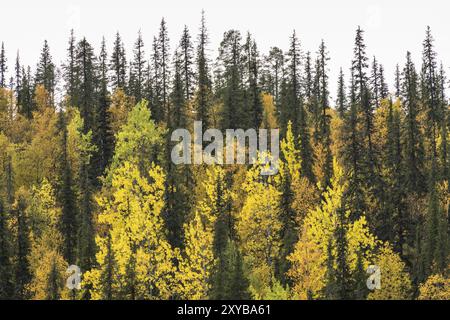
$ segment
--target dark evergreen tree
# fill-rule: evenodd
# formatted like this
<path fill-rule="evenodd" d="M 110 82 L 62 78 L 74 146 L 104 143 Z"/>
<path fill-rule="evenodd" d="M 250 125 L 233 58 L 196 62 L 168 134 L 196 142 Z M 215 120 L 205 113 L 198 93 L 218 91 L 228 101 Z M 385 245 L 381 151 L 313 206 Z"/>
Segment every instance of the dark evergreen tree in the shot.
<path fill-rule="evenodd" d="M 418 120 L 419 110 L 419 99 L 418 76 L 413 62 L 412 61 L 410 52 L 408 52 L 406 57 L 407 61 L 402 74 L 401 95 L 403 104 L 405 109 L 406 117 L 404 124 L 405 158 L 406 162 L 405 173 L 406 185 L 409 192 L 420 194 L 426 191 L 426 180 L 424 170 L 424 155 L 423 138 L 421 133 L 419 119 Z"/>
<path fill-rule="evenodd" d="M 375 56 L 374 56 L 372 64 L 371 73 L 371 79 L 370 77 L 371 86 L 373 94 L 373 101 L 376 108 L 380 105 L 381 93 L 381 84 L 378 63 Z"/>
<path fill-rule="evenodd" d="M 151 111 L 156 121 L 165 121 L 170 128 L 171 124 L 171 114 L 172 116 L 171 107 L 169 102 L 170 84 L 170 44 L 166 22 L 163 18 L 160 25 L 158 38 L 154 38 L 153 53 L 153 64 L 154 76 L 153 80 L 155 89 L 154 90 L 155 98 L 153 104 L 154 110 Z"/>
<path fill-rule="evenodd" d="M 261 97 L 261 89 L 259 83 L 259 75 L 260 67 L 259 54 L 255 40 L 251 36 L 249 32 L 244 47 L 244 54 L 246 82 L 245 91 L 246 107 L 247 127 L 258 129 L 260 126 L 262 119 L 263 107 Z"/>
<path fill-rule="evenodd" d="M 218 62 L 220 67 L 217 71 L 217 80 L 218 91 L 223 101 L 223 110 L 221 128 L 226 129 L 241 128 L 245 128 L 244 99 L 243 76 L 243 55 L 241 41 L 241 35 L 239 31 L 235 30 L 230 30 L 225 33 L 219 49 L 219 53 Z"/>
<path fill-rule="evenodd" d="M 76 65 L 78 89 L 77 88 L 79 102 L 77 106 L 84 121 L 84 133 L 86 133 L 93 128 L 93 121 L 94 111 L 96 104 L 96 94 L 97 82 L 95 60 L 94 52 L 92 47 L 84 37 L 77 45 L 76 58 Z"/>
<path fill-rule="evenodd" d="M 114 44 L 113 50 L 110 61 L 110 69 L 112 72 L 111 79 L 111 83 L 113 90 L 120 88 L 125 90 L 126 84 L 126 67 L 127 69 L 126 55 L 123 43 L 120 36 L 119 32 L 117 32 Z"/>
<path fill-rule="evenodd" d="M 345 114 L 348 107 L 347 105 L 347 101 L 345 84 L 344 75 L 341 67 L 338 79 L 338 87 L 337 94 L 336 107 L 340 117 L 343 118 Z"/>
<path fill-rule="evenodd" d="M 55 65 L 52 61 L 52 56 L 51 58 L 50 49 L 47 40 L 45 40 L 40 59 L 36 69 L 35 82 L 36 85 L 43 85 L 44 87 L 50 95 L 52 101 L 54 101 L 55 81 L 55 69 L 56 69 Z"/>
<path fill-rule="evenodd" d="M 4 300 L 9 299 L 13 297 L 14 289 L 13 279 L 12 258 L 11 236 L 10 231 L 8 227 L 8 214 L 1 198 L 0 199 L 0 299 Z"/>
<path fill-rule="evenodd" d="M 284 56 L 282 50 L 276 47 L 271 47 L 268 55 L 265 59 L 265 68 L 261 78 L 263 90 L 271 94 L 274 98 L 274 102 L 278 107 L 280 100 L 280 94 L 282 79 L 284 75 Z"/>
<path fill-rule="evenodd" d="M 7 63 L 7 59 L 4 46 L 4 42 L 2 42 L 2 44 L 0 52 L 0 88 L 5 88 L 7 85 L 7 68 L 8 70 Z"/>
<path fill-rule="evenodd" d="M 20 94 L 21 98 L 21 104 L 19 107 L 19 112 L 27 118 L 30 119 L 32 118 L 32 112 L 34 111 L 33 102 L 33 93 L 31 73 L 31 69 L 28 65 L 27 72 L 23 66 L 21 72 L 21 90 Z"/>
<path fill-rule="evenodd" d="M 333 156 L 331 150 L 331 129 L 330 127 L 331 117 L 329 113 L 330 109 L 328 95 L 329 97 L 328 84 L 328 69 L 327 65 L 329 58 L 327 50 L 324 42 L 322 39 L 318 53 L 318 62 L 317 75 L 319 87 L 318 103 L 320 112 L 318 124 L 319 124 L 319 142 L 322 146 L 325 153 L 325 158 L 323 170 L 324 174 L 324 180 L 321 182 L 324 189 L 329 186 L 333 171 Z"/>
<path fill-rule="evenodd" d="M 130 66 L 130 79 L 133 79 L 132 84 L 130 84 L 130 94 L 135 97 L 137 102 L 138 102 L 143 98 L 145 78 L 145 70 L 147 63 L 145 59 L 144 44 L 141 33 L 139 30 L 138 37 L 135 43 L 134 48 L 134 57 L 133 61 Z"/>
<path fill-rule="evenodd" d="M 204 12 L 202 11 L 201 25 L 197 40 L 198 41 L 197 48 L 196 64 L 197 68 L 196 76 L 197 90 L 195 94 L 195 119 L 203 121 L 203 127 L 208 128 L 210 124 L 210 111 L 212 100 L 212 83 L 210 75 L 209 60 L 207 55 L 208 35 Z"/>
<path fill-rule="evenodd" d="M 389 91 L 388 86 L 386 82 L 384 73 L 384 69 L 383 65 L 380 64 L 379 67 L 379 73 L 378 71 L 379 77 L 380 93 L 380 97 L 381 99 L 385 99 L 388 97 L 389 93 Z"/>
<path fill-rule="evenodd" d="M 110 114 L 108 111 L 110 103 L 110 94 L 108 90 L 107 59 L 106 44 L 103 38 L 101 50 L 99 57 L 98 74 L 99 79 L 98 84 L 98 100 L 95 107 L 93 118 L 94 121 L 93 126 L 93 141 L 97 148 L 96 152 L 93 154 L 92 163 L 94 177 L 98 177 L 103 175 L 107 167 L 112 156 L 114 145 L 114 139 L 110 123 Z"/>
<path fill-rule="evenodd" d="M 70 264 L 76 263 L 76 256 L 78 229 L 76 198 L 73 188 L 73 180 L 71 168 L 67 152 L 67 126 L 64 112 L 60 111 L 58 115 L 58 129 L 60 132 L 60 158 L 58 162 L 59 164 L 59 178 L 57 191 L 58 201 L 62 209 L 60 225 L 61 233 L 64 239 L 63 251 L 65 260 Z"/>
<path fill-rule="evenodd" d="M 183 82 L 184 92 L 184 98 L 187 102 L 192 99 L 194 92 L 195 77 L 195 73 L 193 69 L 194 61 L 194 49 L 189 32 L 189 30 L 186 25 L 183 30 L 182 37 L 179 44 L 180 56 L 179 58 L 181 66 L 180 71 L 180 76 Z"/>
<path fill-rule="evenodd" d="M 439 131 L 439 126 L 441 122 L 441 110 L 439 102 L 439 89 L 436 59 L 436 54 L 434 50 L 434 40 L 432 36 L 430 27 L 427 27 L 426 34 L 426 38 L 423 43 L 423 53 L 422 62 L 423 60 L 421 79 L 421 91 L 422 103 L 425 109 L 427 118 L 426 125 L 426 135 L 429 141 L 430 149 L 428 153 L 429 159 L 433 162 L 438 157 L 437 146 L 437 139 Z M 436 172 L 431 173 L 436 175 Z"/>
<path fill-rule="evenodd" d="M 400 73 L 400 69 L 398 64 L 396 65 L 395 78 L 395 95 L 397 98 L 400 97 L 401 89 L 401 84 L 400 86 L 401 81 L 400 80 L 401 78 Z"/>
<path fill-rule="evenodd" d="M 16 104 L 17 104 L 19 111 L 22 107 L 22 78 L 20 60 L 19 50 L 17 53 L 15 67 L 15 84 Z"/>
<path fill-rule="evenodd" d="M 76 55 L 76 42 L 73 29 L 71 31 L 69 41 L 69 46 L 67 50 L 68 55 L 67 57 L 67 61 L 63 68 L 65 83 L 65 88 L 69 99 L 68 104 L 71 106 L 77 106 L 78 102 L 78 85 Z"/>
<path fill-rule="evenodd" d="M 15 297 L 18 299 L 28 299 L 28 293 L 27 286 L 31 278 L 28 256 L 30 252 L 30 240 L 29 223 L 26 212 L 27 206 L 27 201 L 23 195 L 19 195 L 17 199 L 17 203 L 14 210 L 17 226 L 16 243 L 15 276 Z"/>

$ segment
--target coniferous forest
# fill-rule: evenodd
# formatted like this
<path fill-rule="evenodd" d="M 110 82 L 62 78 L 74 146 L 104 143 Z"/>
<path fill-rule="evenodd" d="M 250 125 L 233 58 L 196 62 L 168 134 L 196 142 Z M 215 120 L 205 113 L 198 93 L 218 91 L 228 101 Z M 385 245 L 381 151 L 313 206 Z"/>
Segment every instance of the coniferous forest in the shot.
<path fill-rule="evenodd" d="M 96 49 L 82 34 L 68 34 L 65 62 L 59 66 L 52 57 L 52 44 L 45 41 L 35 66 L 22 65 L 19 50 L 16 61 L 8 61 L 6 52 L 17 52 L 0 39 L 0 299 L 187 299 L 355 299 L 359 300 L 410 299 L 450 300 L 450 186 L 450 110 L 446 92 L 449 85 L 434 42 L 432 29 L 424 25 L 421 52 L 406 52 L 395 70 L 384 70 L 382 62 L 366 54 L 365 31 L 355 25 L 353 52 L 350 71 L 342 69 L 337 80 L 330 77 L 331 58 L 325 42 L 318 39 L 317 48 L 305 49 L 295 31 L 282 36 L 290 39 L 289 47 L 260 52 L 252 34 L 234 30 L 225 31 L 219 48 L 210 48 L 207 18 L 202 14 L 197 31 L 185 28 L 176 39 L 163 18 L 154 38 L 137 32 L 132 54 L 127 55 L 120 32 Z M 193 129 L 193 121 L 202 120 L 204 128 L 280 128 L 279 172 L 272 176 L 260 176 L 261 162 L 250 165 L 175 165 L 171 160 L 171 133 L 178 128 Z M 80 288 L 67 288 L 68 266 L 77 265 L 82 271 Z M 381 272 L 381 287 L 368 288 L 368 266 L 377 266 Z M 387 83 L 386 75 L 396 74 L 394 83 Z M 421 56 L 421 64 L 414 64 L 412 56 Z M 330 93 L 330 83 L 337 84 L 337 92 Z"/>

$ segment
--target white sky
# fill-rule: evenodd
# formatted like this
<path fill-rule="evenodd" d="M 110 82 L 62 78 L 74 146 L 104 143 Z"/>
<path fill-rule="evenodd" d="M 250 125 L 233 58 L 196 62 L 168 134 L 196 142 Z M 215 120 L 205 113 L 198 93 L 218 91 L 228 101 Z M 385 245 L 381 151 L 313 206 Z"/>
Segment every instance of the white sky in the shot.
<path fill-rule="evenodd" d="M 214 58 L 224 31 L 233 28 L 241 30 L 244 35 L 249 30 L 256 38 L 260 51 L 265 53 L 273 45 L 286 50 L 292 30 L 296 29 L 304 51 L 316 51 L 321 39 L 325 40 L 330 53 L 330 93 L 334 97 L 338 70 L 342 66 L 347 75 L 351 60 L 355 30 L 359 24 L 366 31 L 365 36 L 369 56 L 376 55 L 378 60 L 384 65 L 391 90 L 396 63 L 404 64 L 406 51 L 410 50 L 417 65 L 419 65 L 426 24 L 431 26 L 439 61 L 443 61 L 448 74 L 450 63 L 450 17 L 449 2 L 441 0 L 381 0 L 377 1 L 347 0 L 261 0 L 257 1 L 241 0 L 160 0 L 156 1 L 132 0 L 71 0 L 67 1 L 45 0 L 4 0 L 1 6 L 0 42 L 4 41 L 8 55 L 10 72 L 13 66 L 17 49 L 19 48 L 22 62 L 35 68 L 44 39 L 48 39 L 53 58 L 58 64 L 65 59 L 69 30 L 74 27 L 77 38 L 84 36 L 95 46 L 98 53 L 102 36 L 106 37 L 110 54 L 115 32 L 120 32 L 128 51 L 128 59 L 139 28 L 142 32 L 147 53 L 149 57 L 153 36 L 157 34 L 161 18 L 166 17 L 173 50 L 178 42 L 184 24 L 188 26 L 192 34 L 196 34 L 199 26 L 201 9 L 205 10 L 211 42 L 210 47 Z"/>

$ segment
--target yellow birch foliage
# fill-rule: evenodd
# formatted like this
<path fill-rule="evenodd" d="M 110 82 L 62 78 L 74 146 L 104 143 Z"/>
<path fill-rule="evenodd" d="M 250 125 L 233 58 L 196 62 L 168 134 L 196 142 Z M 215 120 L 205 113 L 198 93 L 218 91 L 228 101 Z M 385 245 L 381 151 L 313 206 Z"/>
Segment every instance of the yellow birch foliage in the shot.
<path fill-rule="evenodd" d="M 32 279 L 29 285 L 29 289 L 34 299 L 40 300 L 45 299 L 55 300 L 60 299 L 64 299 L 68 297 L 68 290 L 65 286 L 67 263 L 62 256 L 61 252 L 62 250 L 63 238 L 58 228 L 58 224 L 60 220 L 61 209 L 57 207 L 53 189 L 47 180 L 44 179 L 39 188 L 33 188 L 30 206 L 28 209 L 32 230 L 31 231 L 31 252 L 29 257 Z"/>
<path fill-rule="evenodd" d="M 381 269 L 381 289 L 377 289 L 369 293 L 368 300 L 405 300 L 411 298 L 412 288 L 412 284 L 404 262 L 401 260 L 400 256 L 393 251 L 390 245 L 385 244 L 379 251 L 373 263 Z"/>
<path fill-rule="evenodd" d="M 421 300 L 450 300 L 450 278 L 440 274 L 436 274 L 429 277 L 420 287 L 420 293 L 418 299 Z"/>
<path fill-rule="evenodd" d="M 113 274 L 108 285 L 116 290 L 112 298 L 133 299 L 169 299 L 173 293 L 173 286 L 175 269 L 173 262 L 177 254 L 166 240 L 164 223 L 162 213 L 164 206 L 165 176 L 160 167 L 152 165 L 148 173 L 148 178 L 142 176 L 136 165 L 126 162 L 115 170 L 112 177 L 112 187 L 113 191 L 111 199 L 97 199 L 102 211 L 98 218 L 99 224 L 106 229 L 107 235 L 97 235 L 96 240 L 99 250 L 96 257 L 99 268 L 87 273 L 83 284 L 92 286 L 92 298 L 97 299 L 103 298 L 105 289 L 101 286 L 103 279 L 99 279 L 108 267 Z M 112 262 L 107 259 L 109 250 L 114 258 Z M 107 247 L 108 231 L 110 238 L 110 248 Z"/>
<path fill-rule="evenodd" d="M 344 192 L 347 187 L 347 183 L 344 179 L 344 174 L 343 170 L 335 159 L 333 167 L 334 175 L 331 181 L 331 185 L 323 194 L 321 204 L 309 212 L 304 221 L 303 231 L 294 251 L 288 258 L 292 263 L 292 267 L 287 274 L 294 281 L 293 291 L 294 295 L 301 299 L 311 295 L 314 299 L 322 297 L 322 292 L 326 284 L 326 267 L 328 245 L 335 242 L 334 235 L 338 221 L 338 209 L 341 208 Z M 363 249 L 364 251 L 363 264 L 366 269 L 373 256 L 374 251 L 378 242 L 374 236 L 369 231 L 366 219 L 364 216 L 353 222 L 349 222 L 347 226 L 348 256 L 348 263 L 352 271 L 357 268 L 358 258 L 358 252 Z M 351 212 L 345 212 L 347 219 Z M 308 261 L 309 265 L 305 267 L 304 262 Z"/>

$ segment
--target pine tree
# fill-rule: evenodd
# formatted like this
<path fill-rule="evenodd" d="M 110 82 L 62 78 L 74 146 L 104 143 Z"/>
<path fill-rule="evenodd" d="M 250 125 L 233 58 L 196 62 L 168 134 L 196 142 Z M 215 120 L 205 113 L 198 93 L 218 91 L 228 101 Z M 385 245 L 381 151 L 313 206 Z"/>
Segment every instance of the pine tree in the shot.
<path fill-rule="evenodd" d="M 436 53 L 434 50 L 434 40 L 432 36 L 430 27 L 427 27 L 426 34 L 426 38 L 423 43 L 423 61 L 421 79 L 421 90 L 422 102 L 424 106 L 427 118 L 426 125 L 426 134 L 429 140 L 430 148 L 429 153 L 430 161 L 433 162 L 437 159 L 437 144 L 438 128 L 440 123 L 439 89 L 437 72 Z M 436 174 L 436 171 L 431 174 Z"/>
<path fill-rule="evenodd" d="M 21 90 L 20 94 L 21 98 L 21 105 L 18 111 L 28 119 L 32 119 L 32 112 L 34 111 L 33 102 L 32 80 L 31 75 L 31 69 L 28 65 L 27 70 L 22 66 L 21 73 Z"/>
<path fill-rule="evenodd" d="M 95 66 L 95 58 L 92 46 L 88 42 L 85 37 L 77 43 L 76 58 L 77 81 L 79 86 L 78 90 L 79 96 L 78 107 L 84 122 L 84 133 L 86 133 L 93 128 L 93 117 L 94 113 L 93 111 L 96 105 L 96 88 L 97 80 Z"/>
<path fill-rule="evenodd" d="M 22 106 L 22 95 L 21 97 L 22 89 L 22 83 L 20 59 L 19 50 L 17 53 L 15 67 L 15 91 L 16 103 L 19 110 Z"/>
<path fill-rule="evenodd" d="M 67 93 L 69 97 L 69 101 L 68 102 L 70 106 L 77 106 L 78 102 L 78 91 L 77 93 L 78 85 L 77 73 L 76 66 L 77 68 L 76 59 L 76 41 L 73 28 L 70 33 L 69 42 L 69 46 L 67 50 L 67 62 L 63 67 L 65 83 L 65 88 Z"/>
<path fill-rule="evenodd" d="M 247 115 L 248 121 L 247 126 L 251 128 L 259 128 L 261 123 L 263 110 L 261 96 L 261 90 L 259 84 L 259 72 L 260 68 L 259 55 L 256 43 L 254 39 L 252 39 L 250 33 L 248 33 L 245 45 L 244 45 L 246 69 L 245 73 L 247 78 L 246 83 L 246 90 L 245 94 L 247 110 Z"/>
<path fill-rule="evenodd" d="M 197 69 L 196 76 L 197 90 L 195 94 L 195 119 L 198 120 L 203 121 L 203 126 L 208 128 L 210 124 L 210 113 L 212 94 L 212 82 L 210 77 L 209 60 L 207 54 L 207 46 L 209 41 L 204 12 L 203 10 L 202 13 L 200 32 L 197 38 L 197 46 L 196 65 Z"/>
<path fill-rule="evenodd" d="M 8 70 L 7 63 L 7 59 L 4 46 L 4 42 L 2 42 L 2 44 L 0 54 L 0 88 L 5 88 L 7 85 L 7 68 Z"/>
<path fill-rule="evenodd" d="M 4 206 L 1 197 L 0 199 L 0 298 L 4 300 L 12 298 L 14 290 L 13 283 L 13 274 L 12 263 L 11 256 L 12 258 L 11 237 L 10 232 L 8 226 L 8 214 Z"/>
<path fill-rule="evenodd" d="M 389 91 L 388 86 L 385 79 L 384 73 L 384 69 L 383 65 L 380 64 L 379 67 L 379 73 L 378 71 L 379 76 L 380 94 L 381 99 L 385 99 L 388 97 Z"/>
<path fill-rule="evenodd" d="M 401 81 L 400 83 L 401 78 L 399 65 L 397 63 L 396 67 L 395 76 L 395 95 L 396 97 L 400 97 L 401 87 Z"/>
<path fill-rule="evenodd" d="M 243 56 L 240 31 L 234 30 L 230 30 L 225 33 L 219 49 L 219 55 L 218 60 L 221 67 L 219 77 L 220 87 L 219 91 L 222 95 L 223 103 L 222 119 L 221 128 L 226 129 L 241 128 L 246 127 L 245 122 L 244 104 L 243 71 Z"/>
<path fill-rule="evenodd" d="M 156 98 L 154 102 L 154 106 L 155 110 L 152 113 L 157 121 L 165 121 L 170 128 L 171 124 L 171 107 L 169 102 L 170 84 L 170 42 L 166 23 L 164 19 L 161 20 L 158 38 L 155 38 L 154 43 L 154 50 L 153 54 L 154 66 L 154 84 L 156 87 L 155 92 Z"/>
<path fill-rule="evenodd" d="M 105 40 L 103 38 L 101 51 L 99 57 L 99 82 L 98 101 L 93 116 L 94 121 L 93 128 L 93 142 L 97 148 L 97 152 L 94 153 L 92 161 L 92 165 L 94 169 L 94 176 L 98 177 L 103 175 L 107 167 L 112 156 L 114 139 L 111 128 L 110 113 L 108 112 L 110 104 L 110 94 L 108 90 L 107 63 L 107 57 Z"/>
<path fill-rule="evenodd" d="M 19 192 L 14 206 L 14 212 L 17 225 L 16 244 L 17 246 L 15 267 L 15 297 L 19 299 L 24 299 L 28 298 L 27 286 L 31 278 L 29 262 L 28 257 L 30 250 L 29 220 L 26 213 L 27 205 L 27 201 L 26 196 L 23 192 Z"/>
<path fill-rule="evenodd" d="M 143 97 L 145 72 L 145 68 L 147 63 L 145 59 L 144 44 L 141 33 L 139 30 L 138 37 L 135 43 L 134 48 L 134 59 L 131 64 L 130 73 L 133 76 L 129 77 L 134 80 L 131 88 L 130 85 L 130 91 L 131 95 L 135 97 L 136 101 L 140 101 Z"/>
<path fill-rule="evenodd" d="M 36 85 L 43 85 L 49 94 L 52 102 L 54 101 L 55 81 L 55 69 L 56 69 L 55 65 L 52 61 L 52 56 L 51 58 L 50 49 L 47 40 L 45 40 L 40 59 L 36 69 L 35 82 Z"/>
<path fill-rule="evenodd" d="M 62 213 L 61 212 L 60 230 L 64 240 L 63 250 L 64 258 L 67 262 L 72 264 L 76 262 L 77 235 L 78 228 L 76 198 L 73 188 L 73 181 L 72 172 L 68 156 L 68 136 L 66 120 L 66 116 L 63 111 L 59 111 L 58 127 L 60 134 L 60 139 L 61 157 L 59 163 L 59 173 L 60 179 L 57 190 L 58 201 L 61 207 Z"/>
<path fill-rule="evenodd" d="M 186 25 L 183 30 L 182 36 L 179 44 L 180 56 L 180 75 L 183 82 L 184 93 L 184 97 L 185 101 L 189 101 L 192 99 L 194 92 L 195 74 L 193 69 L 194 61 L 194 49 L 188 27 Z"/>
<path fill-rule="evenodd" d="M 374 55 L 373 59 L 371 71 L 371 77 L 370 81 L 373 94 L 373 100 L 376 108 L 380 105 L 381 91 L 381 87 L 379 70 L 379 66 L 375 56 Z"/>
<path fill-rule="evenodd" d="M 329 113 L 330 108 L 328 99 L 329 93 L 328 88 L 328 84 L 327 63 L 329 59 L 327 50 L 324 41 L 322 41 L 318 53 L 318 75 L 317 75 L 319 83 L 319 98 L 318 100 L 320 108 L 319 125 L 319 143 L 325 154 L 324 164 L 322 170 L 324 174 L 321 183 L 323 188 L 325 188 L 329 185 L 332 174 L 333 158 L 331 151 L 331 127 L 330 129 L 331 116 Z"/>
<path fill-rule="evenodd" d="M 406 108 L 405 134 L 406 172 L 406 183 L 409 191 L 420 194 L 426 191 L 426 180 L 424 174 L 424 154 L 423 139 L 418 118 L 419 114 L 419 99 L 418 76 L 413 62 L 412 61 L 410 52 L 408 52 L 406 64 L 403 70 L 401 92 L 402 101 Z"/>
<path fill-rule="evenodd" d="M 345 84 L 344 75 L 341 67 L 338 80 L 338 87 L 336 105 L 337 111 L 338 111 L 341 118 L 344 118 L 347 108 L 347 101 Z"/>
<path fill-rule="evenodd" d="M 265 78 L 263 85 L 264 90 L 271 94 L 274 98 L 275 105 L 279 106 L 278 105 L 280 101 L 280 94 L 282 79 L 284 75 L 284 56 L 282 50 L 277 47 L 271 47 L 268 55 L 265 59 L 266 66 L 262 77 Z"/>
<path fill-rule="evenodd" d="M 286 104 L 281 110 L 281 126 L 285 130 L 288 120 L 292 121 L 292 128 L 294 136 L 300 138 L 299 146 L 302 163 L 303 172 L 308 179 L 313 183 L 314 179 L 312 168 L 312 162 L 313 158 L 308 125 L 307 114 L 302 99 L 300 73 L 301 56 L 300 45 L 297 37 L 295 31 L 294 31 L 291 38 L 290 48 L 288 52 L 288 62 L 287 71 L 288 75 Z"/>
<path fill-rule="evenodd" d="M 116 35 L 113 50 L 110 61 L 110 69 L 112 72 L 111 79 L 111 83 L 113 90 L 120 88 L 125 90 L 126 84 L 126 66 L 127 66 L 125 49 L 120 36 L 119 32 L 117 32 Z"/>

